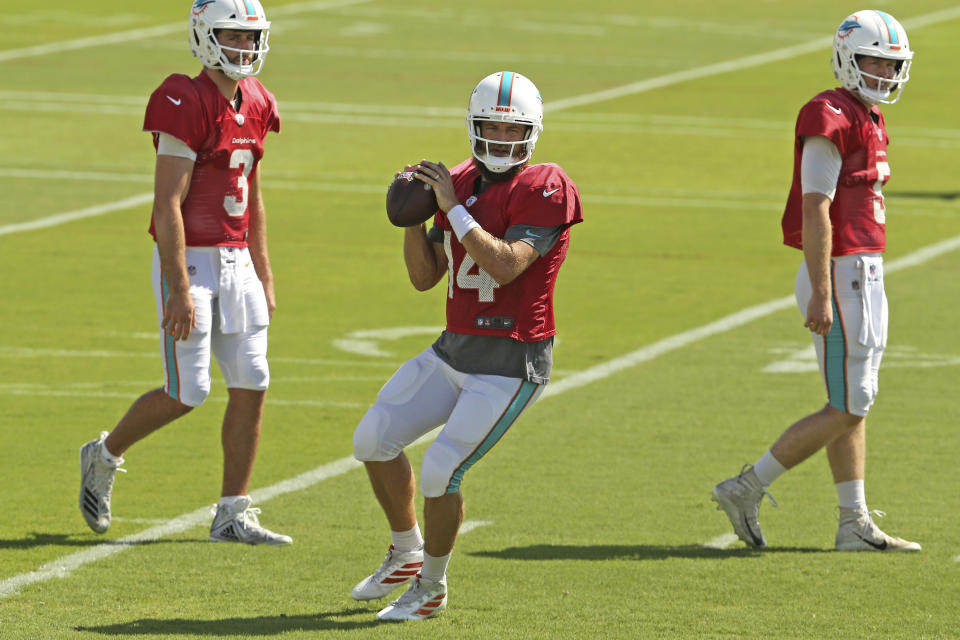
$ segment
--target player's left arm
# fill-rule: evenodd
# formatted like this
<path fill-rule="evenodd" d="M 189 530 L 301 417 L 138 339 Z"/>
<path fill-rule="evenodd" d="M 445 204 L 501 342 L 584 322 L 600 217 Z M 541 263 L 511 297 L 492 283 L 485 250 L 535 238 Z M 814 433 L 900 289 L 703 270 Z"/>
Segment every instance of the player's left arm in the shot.
<path fill-rule="evenodd" d="M 273 276 L 268 252 L 266 211 L 262 196 L 260 184 L 259 164 L 251 174 L 249 180 L 249 222 L 248 247 L 257 274 L 264 288 L 269 314 L 271 318 L 276 306 L 276 302 Z"/>

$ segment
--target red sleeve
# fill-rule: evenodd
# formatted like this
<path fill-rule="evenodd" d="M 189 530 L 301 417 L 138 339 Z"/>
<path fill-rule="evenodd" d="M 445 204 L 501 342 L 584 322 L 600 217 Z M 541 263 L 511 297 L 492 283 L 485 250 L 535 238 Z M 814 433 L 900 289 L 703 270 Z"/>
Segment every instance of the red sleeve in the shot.
<path fill-rule="evenodd" d="M 264 132 L 264 137 L 266 137 L 266 133 L 270 131 L 280 133 L 281 127 L 279 112 L 276 100 L 273 94 L 265 90 L 268 105 L 267 114 L 265 118 L 266 128 Z"/>
<path fill-rule="evenodd" d="M 186 75 L 176 74 L 168 77 L 151 95 L 145 113 L 143 131 L 166 133 L 186 143 L 191 149 L 198 152 L 207 136 L 205 110 L 192 80 Z"/>
<path fill-rule="evenodd" d="M 582 207 L 579 193 L 575 184 L 558 165 L 552 164 L 535 165 L 525 171 L 510 200 L 508 211 L 510 225 L 525 225 L 547 227 L 576 224 L 582 221 Z"/>
<path fill-rule="evenodd" d="M 278 110 L 277 102 L 274 95 L 268 90 L 255 78 L 250 77 L 241 81 L 241 88 L 244 92 L 245 96 L 256 101 L 259 106 L 259 111 L 258 115 L 263 123 L 262 132 L 262 136 L 264 139 L 269 131 L 280 133 L 280 118 Z"/>
<path fill-rule="evenodd" d="M 824 136 L 833 142 L 842 156 L 847 155 L 846 132 L 851 130 L 852 124 L 846 112 L 846 105 L 834 104 L 827 99 L 818 97 L 805 104 L 798 116 L 796 131 L 798 137 Z"/>

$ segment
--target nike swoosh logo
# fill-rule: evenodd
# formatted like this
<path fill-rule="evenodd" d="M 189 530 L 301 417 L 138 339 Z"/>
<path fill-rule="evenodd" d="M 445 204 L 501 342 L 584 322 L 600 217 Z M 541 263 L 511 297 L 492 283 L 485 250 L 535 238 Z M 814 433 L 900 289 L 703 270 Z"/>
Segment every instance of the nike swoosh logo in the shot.
<path fill-rule="evenodd" d="M 887 542 L 885 540 L 879 544 L 873 542 L 863 537 L 858 534 L 854 534 L 859 538 L 866 543 L 871 546 L 881 551 L 886 550 L 887 546 Z"/>
<path fill-rule="evenodd" d="M 543 197 L 549 197 L 561 189 L 557 188 L 550 191 L 544 189 L 543 194 L 542 192 Z"/>
<path fill-rule="evenodd" d="M 831 105 L 828 103 L 825 105 L 832 111 L 836 114 L 838 114 L 838 115 L 842 113 L 842 110 L 840 108 L 836 108 Z"/>
<path fill-rule="evenodd" d="M 524 231 L 526 235 L 533 238 L 538 238 L 541 237 L 537 234 L 528 229 Z"/>
<path fill-rule="evenodd" d="M 175 106 L 180 106 L 182 101 L 181 99 L 175 99 L 168 95 L 166 96 Z"/>

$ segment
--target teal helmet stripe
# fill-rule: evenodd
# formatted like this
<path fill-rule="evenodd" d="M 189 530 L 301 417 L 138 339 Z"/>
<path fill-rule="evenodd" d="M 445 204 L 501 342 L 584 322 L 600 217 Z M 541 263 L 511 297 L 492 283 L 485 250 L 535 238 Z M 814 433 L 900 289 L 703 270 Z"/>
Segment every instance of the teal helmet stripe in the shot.
<path fill-rule="evenodd" d="M 875 10 L 875 12 L 882 18 L 886 25 L 888 32 L 889 41 L 891 45 L 899 45 L 898 32 L 893 19 L 890 15 L 882 11 Z"/>
<path fill-rule="evenodd" d="M 498 106 L 505 107 L 509 107 L 511 103 L 512 88 L 514 77 L 514 72 L 503 72 L 502 74 L 499 94 L 498 99 Z"/>

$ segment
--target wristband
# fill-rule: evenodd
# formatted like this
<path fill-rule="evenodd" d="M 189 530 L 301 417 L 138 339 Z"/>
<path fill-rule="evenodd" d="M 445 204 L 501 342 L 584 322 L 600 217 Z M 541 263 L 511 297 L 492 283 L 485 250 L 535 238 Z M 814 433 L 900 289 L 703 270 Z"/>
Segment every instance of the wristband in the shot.
<path fill-rule="evenodd" d="M 461 242 L 465 235 L 473 229 L 480 228 L 480 225 L 463 206 L 458 204 L 447 212 L 447 218 L 455 235 Z"/>

